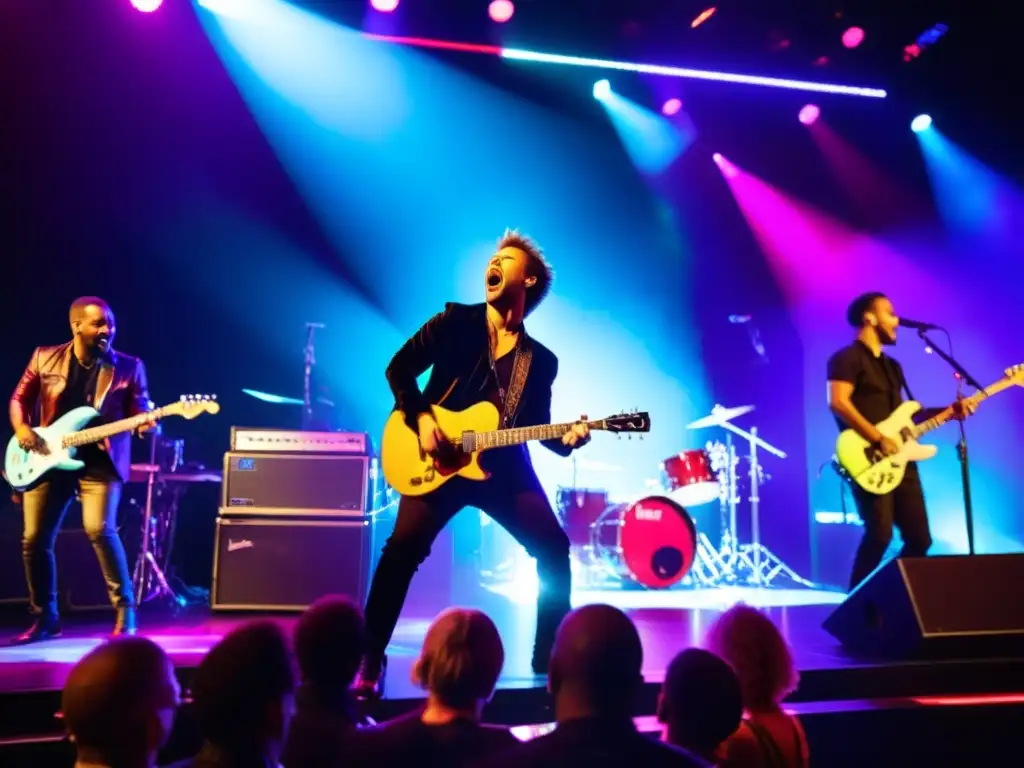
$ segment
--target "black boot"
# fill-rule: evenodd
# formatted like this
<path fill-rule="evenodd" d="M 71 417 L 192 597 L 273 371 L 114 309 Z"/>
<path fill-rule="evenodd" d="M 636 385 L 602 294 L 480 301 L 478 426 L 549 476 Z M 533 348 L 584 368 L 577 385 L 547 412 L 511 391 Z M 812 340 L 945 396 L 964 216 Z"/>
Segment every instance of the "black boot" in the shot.
<path fill-rule="evenodd" d="M 129 606 L 117 608 L 117 614 L 114 628 L 111 634 L 114 637 L 135 635 L 137 631 L 136 612 L 134 607 Z"/>
<path fill-rule="evenodd" d="M 382 697 L 387 666 L 387 658 L 385 654 L 378 663 L 368 657 L 364 660 L 352 689 L 353 694 L 357 699 L 368 700 L 376 700 Z"/>
<path fill-rule="evenodd" d="M 62 634 L 62 630 L 58 616 L 54 614 L 42 614 L 29 629 L 12 640 L 11 645 L 25 645 L 51 639 L 58 637 Z"/>

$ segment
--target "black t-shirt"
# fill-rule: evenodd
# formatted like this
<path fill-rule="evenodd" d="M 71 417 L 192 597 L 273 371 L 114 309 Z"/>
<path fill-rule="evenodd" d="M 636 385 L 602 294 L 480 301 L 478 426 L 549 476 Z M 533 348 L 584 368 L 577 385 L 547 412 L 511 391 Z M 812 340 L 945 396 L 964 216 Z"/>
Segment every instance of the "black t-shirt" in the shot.
<path fill-rule="evenodd" d="M 70 359 L 67 383 L 60 397 L 56 415 L 58 418 L 76 408 L 85 406 L 94 407 L 100 361 L 95 359 L 89 368 L 82 367 L 76 355 L 72 353 Z M 77 447 L 75 457 L 85 462 L 88 467 L 105 466 L 109 465 L 109 459 L 99 444 L 90 444 Z M 98 417 L 87 426 L 96 426 L 99 422 Z"/>
<path fill-rule="evenodd" d="M 829 381 L 842 381 L 852 383 L 854 388 L 851 400 L 855 408 L 869 421 L 876 424 L 885 419 L 903 402 L 902 391 L 906 386 L 902 368 L 898 362 L 884 354 L 876 357 L 868 347 L 859 340 L 837 352 L 828 360 L 827 377 Z M 849 427 L 837 415 L 836 421 L 841 431 Z"/>
<path fill-rule="evenodd" d="M 481 724 L 467 720 L 457 720 L 441 725 L 426 725 L 420 719 L 421 712 L 417 712 L 371 728 L 357 730 L 351 736 L 346 746 L 345 765 L 378 768 L 415 765 L 456 767 L 482 761 L 486 763 L 489 757 L 516 747 L 519 743 L 507 728 Z"/>

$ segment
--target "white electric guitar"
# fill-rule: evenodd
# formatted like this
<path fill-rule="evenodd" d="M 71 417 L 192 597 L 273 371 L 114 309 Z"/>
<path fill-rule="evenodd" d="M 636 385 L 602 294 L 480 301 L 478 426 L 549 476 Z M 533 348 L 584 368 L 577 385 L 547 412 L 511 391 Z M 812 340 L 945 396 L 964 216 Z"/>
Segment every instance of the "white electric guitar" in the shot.
<path fill-rule="evenodd" d="M 954 419 L 955 413 L 952 405 L 919 425 L 912 422 L 912 416 L 922 408 L 915 400 L 902 403 L 886 420 L 875 425 L 882 434 L 896 442 L 900 447 L 896 454 L 886 457 L 881 455 L 876 447 L 851 428 L 840 433 L 836 446 L 836 461 L 852 481 L 868 492 L 881 495 L 891 492 L 902 482 L 908 462 L 926 460 L 935 456 L 938 450 L 937 446 L 919 444 L 918 438 Z M 1004 377 L 984 390 L 964 399 L 973 404 L 1014 386 L 1024 386 L 1024 363 L 1006 369 Z"/>
<path fill-rule="evenodd" d="M 83 467 L 84 463 L 74 457 L 77 446 L 99 442 L 113 435 L 134 430 L 148 422 L 153 422 L 169 416 L 180 416 L 186 419 L 193 419 L 204 413 L 216 414 L 221 409 L 214 396 L 183 396 L 179 401 L 148 412 L 91 428 L 84 428 L 100 414 L 94 408 L 86 406 L 73 409 L 48 426 L 33 428 L 46 444 L 46 452 L 23 450 L 15 436 L 8 442 L 5 458 L 5 478 L 16 491 L 24 491 L 39 483 L 51 470 L 73 471 Z"/>

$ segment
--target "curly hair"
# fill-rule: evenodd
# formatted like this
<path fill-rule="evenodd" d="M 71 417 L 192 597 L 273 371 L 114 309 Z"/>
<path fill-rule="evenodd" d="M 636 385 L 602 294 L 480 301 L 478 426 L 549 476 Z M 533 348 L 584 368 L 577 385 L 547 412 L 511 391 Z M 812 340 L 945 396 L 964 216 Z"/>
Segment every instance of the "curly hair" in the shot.
<path fill-rule="evenodd" d="M 516 229 L 506 229 L 497 244 L 497 251 L 507 247 L 515 248 L 525 253 L 528 259 L 527 276 L 536 277 L 536 282 L 526 290 L 524 315 L 529 315 L 549 293 L 554 277 L 553 269 L 547 261 L 543 251 L 531 238 L 521 233 Z"/>
<path fill-rule="evenodd" d="M 789 646 L 773 622 L 758 610 L 745 604 L 737 604 L 720 616 L 711 628 L 706 639 L 706 647 L 731 664 L 739 679 L 745 708 L 749 711 L 762 711 L 775 709 L 787 695 L 797 688 L 799 677 Z"/>

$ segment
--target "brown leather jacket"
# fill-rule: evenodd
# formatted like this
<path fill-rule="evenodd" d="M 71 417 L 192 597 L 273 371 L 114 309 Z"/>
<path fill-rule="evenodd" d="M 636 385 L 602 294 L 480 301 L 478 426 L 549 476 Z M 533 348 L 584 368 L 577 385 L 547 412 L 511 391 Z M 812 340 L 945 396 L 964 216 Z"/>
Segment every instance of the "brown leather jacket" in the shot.
<path fill-rule="evenodd" d="M 60 396 L 66 386 L 73 347 L 71 342 L 56 346 L 40 347 L 35 350 L 10 400 L 9 413 L 12 426 L 15 430 L 24 422 L 33 426 L 49 426 L 55 419 Z M 109 422 L 151 410 L 146 374 L 142 360 L 111 350 L 106 360 L 102 360 L 97 379 L 94 407 L 101 413 L 98 422 Z M 127 481 L 130 473 L 130 433 L 123 433 L 104 440 L 102 444 L 122 481 Z"/>

